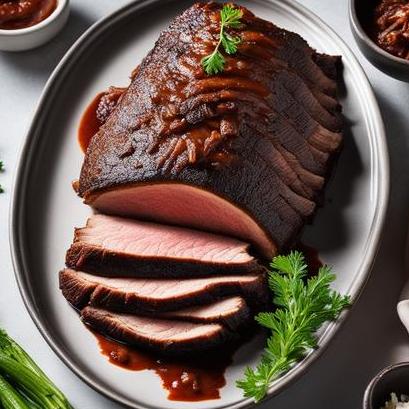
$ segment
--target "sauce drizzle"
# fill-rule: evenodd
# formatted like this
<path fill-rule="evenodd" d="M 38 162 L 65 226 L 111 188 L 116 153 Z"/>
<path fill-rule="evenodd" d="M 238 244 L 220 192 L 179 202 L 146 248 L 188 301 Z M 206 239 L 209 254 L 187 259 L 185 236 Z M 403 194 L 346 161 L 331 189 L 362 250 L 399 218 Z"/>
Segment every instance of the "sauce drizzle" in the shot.
<path fill-rule="evenodd" d="M 81 118 L 78 131 L 78 139 L 81 149 L 85 153 L 92 138 L 98 131 L 100 127 L 104 124 L 116 106 L 125 89 L 126 88 L 111 87 L 106 91 L 98 93 L 85 110 Z"/>
<path fill-rule="evenodd" d="M 308 266 L 309 275 L 312 276 L 317 275 L 318 273 L 319 268 L 323 266 L 324 264 L 320 259 L 318 251 L 314 248 L 303 243 L 299 242 L 297 246 L 296 245 L 296 250 L 297 250 L 303 253 L 307 264 Z"/>
<path fill-rule="evenodd" d="M 155 356 L 147 352 L 141 351 L 107 338 L 93 331 L 92 331 L 97 339 L 102 354 L 108 358 L 109 362 L 122 368 L 133 371 L 152 370 L 161 378 L 164 389 L 168 391 L 168 399 L 174 401 L 184 401 L 188 402 L 201 401 L 220 398 L 220 389 L 226 384 L 224 373 L 227 367 L 231 364 L 232 360 L 233 348 L 227 351 L 224 349 L 214 353 L 207 353 L 195 358 L 190 358 L 186 360 Z"/>

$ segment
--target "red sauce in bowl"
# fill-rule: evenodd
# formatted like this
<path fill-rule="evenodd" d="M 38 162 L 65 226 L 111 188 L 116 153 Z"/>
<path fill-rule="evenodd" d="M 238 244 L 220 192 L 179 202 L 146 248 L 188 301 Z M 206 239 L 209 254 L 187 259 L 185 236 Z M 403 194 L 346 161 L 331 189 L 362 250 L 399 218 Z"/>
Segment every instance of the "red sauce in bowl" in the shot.
<path fill-rule="evenodd" d="M 389 53 L 393 55 L 404 59 L 409 60 L 409 0 L 382 0 L 375 9 L 374 13 L 372 26 L 371 30 L 373 39 L 377 45 Z"/>
<path fill-rule="evenodd" d="M 50 16 L 57 6 L 57 0 L 0 0 L 0 29 L 11 30 L 26 28 L 37 24 Z"/>

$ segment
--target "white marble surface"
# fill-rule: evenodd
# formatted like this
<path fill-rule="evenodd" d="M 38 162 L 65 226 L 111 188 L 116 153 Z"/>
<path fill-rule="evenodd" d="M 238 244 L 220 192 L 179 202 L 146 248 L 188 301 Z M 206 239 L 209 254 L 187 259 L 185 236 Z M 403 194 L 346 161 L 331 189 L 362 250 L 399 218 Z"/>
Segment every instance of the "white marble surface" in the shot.
<path fill-rule="evenodd" d="M 369 77 L 379 101 L 386 124 L 391 160 L 391 198 L 382 247 L 376 261 L 372 276 L 353 314 L 324 355 L 304 377 L 282 394 L 259 407 L 266 409 L 285 408 L 330 409 L 360 408 L 364 388 L 371 377 L 381 368 L 391 363 L 409 359 L 409 339 L 398 319 L 395 307 L 405 276 L 404 259 L 409 203 L 409 123 L 406 118 L 409 106 L 409 85 L 389 78 L 371 66 L 358 51 L 349 28 L 347 13 L 347 0 L 301 0 L 303 4 L 310 8 L 326 21 L 343 37 L 356 53 Z M 0 158 L 5 161 L 6 170 L 0 177 L 0 182 L 6 192 L 0 196 L 0 326 L 6 328 L 28 351 L 67 395 L 76 409 L 102 409 L 119 407 L 96 393 L 74 376 L 59 360 L 47 345 L 35 327 L 26 311 L 18 291 L 9 254 L 8 221 L 10 194 L 18 153 L 28 125 L 45 82 L 63 54 L 78 36 L 91 24 L 126 2 L 126 0 L 72 0 L 72 12 L 68 23 L 63 31 L 52 43 L 35 51 L 17 54 L 0 53 Z"/>

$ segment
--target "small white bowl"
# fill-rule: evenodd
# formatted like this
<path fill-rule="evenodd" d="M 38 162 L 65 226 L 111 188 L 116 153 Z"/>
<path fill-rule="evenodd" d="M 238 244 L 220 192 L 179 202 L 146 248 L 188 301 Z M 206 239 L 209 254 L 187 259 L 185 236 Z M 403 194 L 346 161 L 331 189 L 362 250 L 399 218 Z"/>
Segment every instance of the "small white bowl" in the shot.
<path fill-rule="evenodd" d="M 52 39 L 63 27 L 68 19 L 69 11 L 69 0 L 57 0 L 57 7 L 47 18 L 37 24 L 26 28 L 10 30 L 0 29 L 0 50 L 5 51 L 20 51 L 32 49 L 45 43 Z"/>

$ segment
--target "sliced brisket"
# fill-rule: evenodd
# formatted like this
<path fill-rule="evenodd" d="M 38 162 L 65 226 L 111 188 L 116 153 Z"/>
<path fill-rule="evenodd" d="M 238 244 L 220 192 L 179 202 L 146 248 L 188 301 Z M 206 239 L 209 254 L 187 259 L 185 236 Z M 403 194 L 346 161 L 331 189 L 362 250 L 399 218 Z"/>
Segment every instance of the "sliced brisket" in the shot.
<path fill-rule="evenodd" d="M 85 323 L 89 325 L 94 329 L 115 339 L 121 342 L 151 350 L 157 351 L 168 354 L 183 354 L 208 350 L 218 346 L 235 336 L 233 332 L 229 331 L 226 327 L 220 324 L 202 324 L 164 319 L 159 319 L 126 314 L 114 313 L 101 309 L 90 307 L 85 307 L 81 313 L 81 317 Z"/>
<path fill-rule="evenodd" d="M 209 350 L 236 337 L 240 328 L 250 322 L 254 311 L 266 305 L 269 293 L 264 270 L 253 256 L 250 247 L 266 259 L 293 246 L 305 224 L 310 221 L 322 196 L 333 162 L 342 144 L 342 115 L 336 92 L 340 58 L 317 53 L 299 36 L 256 17 L 243 7 L 242 25 L 228 30 L 230 35 L 240 37 L 237 54 L 227 55 L 223 73 L 207 76 L 201 65 L 202 58 L 214 50 L 220 35 L 220 3 L 197 3 L 174 20 L 168 29 L 162 32 L 153 49 L 132 74 L 130 86 L 121 92 L 116 104 L 104 102 L 100 128 L 88 146 L 78 185 L 78 194 L 88 203 L 103 214 L 91 216 L 85 227 L 76 229 L 74 241 L 66 255 L 67 268 L 60 272 L 60 287 L 66 299 L 79 310 L 85 323 L 119 341 L 166 353 L 179 354 Z"/>
<path fill-rule="evenodd" d="M 171 311 L 157 315 L 158 318 L 175 319 L 185 321 L 201 323 L 221 323 L 223 324 L 232 330 L 237 330 L 249 325 L 249 323 L 253 321 L 252 316 L 246 302 L 243 298 L 237 296 L 222 299 L 206 305 L 189 307 L 179 310 Z"/>
<path fill-rule="evenodd" d="M 256 308 L 265 306 L 268 296 L 264 275 L 226 276 L 220 276 L 207 278 L 185 279 L 147 279 L 125 278 L 113 278 L 101 277 L 68 269 L 60 271 L 60 287 L 65 297 L 75 308 L 80 309 L 89 304 L 113 310 L 138 313 L 142 311 L 159 312 L 177 310 L 190 306 L 214 303 L 222 297 L 235 295 L 239 295 L 246 299 L 247 303 Z"/>
<path fill-rule="evenodd" d="M 74 242 L 67 253 L 66 262 L 68 267 L 111 277 L 167 277 L 198 276 L 212 274 L 237 274 L 253 272 L 258 267 L 256 261 L 248 252 L 249 245 L 238 240 L 205 232 L 172 226 L 161 225 L 105 215 L 93 215 L 87 222 L 86 227 L 76 229 Z"/>
<path fill-rule="evenodd" d="M 220 3 L 197 3 L 174 20 L 168 29 L 162 32 L 154 48 L 142 62 L 133 76 L 132 81 L 106 122 L 92 140 L 87 152 L 80 176 L 79 193 L 87 203 L 106 213 L 136 217 L 161 223 L 186 226 L 236 237 L 253 244 L 266 259 L 292 245 L 306 222 L 310 220 L 322 195 L 334 156 L 339 151 L 342 140 L 341 109 L 336 96 L 339 58 L 317 53 L 299 36 L 256 17 L 244 7 L 243 25 L 230 34 L 241 36 L 237 54 L 226 56 L 225 72 L 209 77 L 201 67 L 201 59 L 215 48 L 220 28 Z"/>

